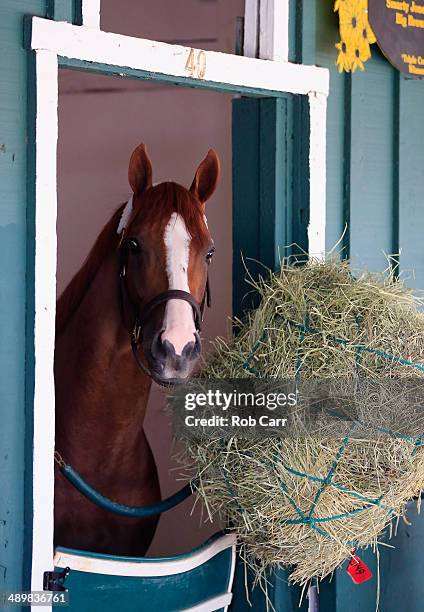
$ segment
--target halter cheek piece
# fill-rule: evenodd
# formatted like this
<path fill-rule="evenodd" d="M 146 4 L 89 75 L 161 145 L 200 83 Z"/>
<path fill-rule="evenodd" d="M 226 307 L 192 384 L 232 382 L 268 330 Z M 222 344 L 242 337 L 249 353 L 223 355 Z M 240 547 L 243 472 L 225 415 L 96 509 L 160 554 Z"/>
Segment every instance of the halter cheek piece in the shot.
<path fill-rule="evenodd" d="M 139 355 L 139 346 L 142 339 L 142 329 L 157 306 L 166 303 L 170 300 L 177 299 L 188 302 L 192 308 L 196 330 L 200 333 L 205 306 L 211 307 L 211 297 L 209 281 L 209 277 L 207 276 L 205 291 L 201 303 L 197 302 L 191 293 L 182 290 L 170 289 L 157 295 L 141 307 L 132 300 L 128 290 L 127 281 L 127 274 L 129 247 L 129 239 L 123 239 L 119 247 L 119 291 L 121 311 L 122 317 L 125 325 L 129 317 L 126 317 L 125 306 L 128 302 L 132 307 L 132 311 L 136 313 L 132 325 L 126 328 L 129 330 L 131 347 L 134 357 L 139 367 L 152 378 L 156 379 L 149 367 L 144 364 Z M 169 384 L 180 382 L 174 379 Z"/>

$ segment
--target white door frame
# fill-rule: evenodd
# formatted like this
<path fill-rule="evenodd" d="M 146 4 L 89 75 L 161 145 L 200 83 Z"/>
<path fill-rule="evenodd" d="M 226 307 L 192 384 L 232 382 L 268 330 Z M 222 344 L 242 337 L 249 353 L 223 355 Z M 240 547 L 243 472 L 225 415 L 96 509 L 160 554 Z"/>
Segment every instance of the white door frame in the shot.
<path fill-rule="evenodd" d="M 61 58 L 114 66 L 118 72 L 139 71 L 145 78 L 176 79 L 183 84 L 261 96 L 274 96 L 285 93 L 308 95 L 310 107 L 310 217 L 309 235 L 310 253 L 323 255 L 325 248 L 326 104 L 329 88 L 329 70 L 287 62 L 288 36 L 288 0 L 246 0 L 246 53 L 249 53 L 249 31 L 253 33 L 250 10 L 259 8 L 262 26 L 259 52 L 265 59 L 207 51 L 100 31 L 100 0 L 82 0 L 83 26 L 33 17 L 30 47 L 36 54 L 36 80 L 35 173 L 36 177 L 35 268 L 35 354 L 33 494 L 32 590 L 42 590 L 43 571 L 52 569 L 53 558 L 54 434 L 55 403 L 53 366 L 55 331 L 57 241 L 56 236 L 57 195 L 58 67 Z M 186 64 L 191 53 L 205 61 L 205 70 L 196 75 Z M 38 609 L 51 610 L 50 605 Z"/>

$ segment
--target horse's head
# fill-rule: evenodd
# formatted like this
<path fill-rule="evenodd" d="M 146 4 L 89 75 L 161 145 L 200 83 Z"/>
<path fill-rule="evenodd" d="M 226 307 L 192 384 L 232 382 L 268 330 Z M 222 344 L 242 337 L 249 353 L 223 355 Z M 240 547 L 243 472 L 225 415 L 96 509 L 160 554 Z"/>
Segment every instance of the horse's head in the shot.
<path fill-rule="evenodd" d="M 133 193 L 131 211 L 127 210 L 129 217 L 125 223 L 124 238 L 127 246 L 126 287 L 140 324 L 141 343 L 150 374 L 159 383 L 182 382 L 192 373 L 201 353 L 199 312 L 205 299 L 207 287 L 208 267 L 213 255 L 214 247 L 205 216 L 205 204 L 215 190 L 220 170 L 219 160 L 214 150 L 210 150 L 197 169 L 190 190 L 173 182 L 152 185 L 152 166 L 144 144 L 140 144 L 133 153 L 129 165 L 129 180 Z"/>

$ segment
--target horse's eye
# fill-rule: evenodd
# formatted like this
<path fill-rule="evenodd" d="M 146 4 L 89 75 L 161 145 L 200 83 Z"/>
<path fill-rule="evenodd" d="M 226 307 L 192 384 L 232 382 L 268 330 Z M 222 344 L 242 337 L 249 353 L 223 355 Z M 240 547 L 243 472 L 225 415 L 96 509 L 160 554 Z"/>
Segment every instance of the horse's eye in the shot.
<path fill-rule="evenodd" d="M 137 253 L 140 252 L 141 248 L 139 241 L 135 238 L 132 237 L 128 239 L 128 244 L 129 248 L 133 253 Z"/>
<path fill-rule="evenodd" d="M 209 264 L 211 261 L 215 251 L 215 247 L 212 247 L 208 252 L 206 255 L 206 260 Z"/>

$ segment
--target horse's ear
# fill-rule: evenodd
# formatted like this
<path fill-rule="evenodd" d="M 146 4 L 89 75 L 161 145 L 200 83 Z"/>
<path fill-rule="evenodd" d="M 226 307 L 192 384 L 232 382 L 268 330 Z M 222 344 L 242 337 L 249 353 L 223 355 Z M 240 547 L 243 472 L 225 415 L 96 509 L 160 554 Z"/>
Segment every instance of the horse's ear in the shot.
<path fill-rule="evenodd" d="M 210 198 L 214 192 L 220 175 L 220 162 L 216 152 L 211 148 L 203 161 L 202 161 L 197 170 L 189 191 L 192 193 L 198 198 L 201 203 L 205 203 Z"/>
<path fill-rule="evenodd" d="M 141 194 L 152 185 L 152 166 L 151 161 L 147 153 L 146 145 L 142 143 L 132 153 L 129 164 L 128 175 L 129 183 L 135 195 Z"/>

